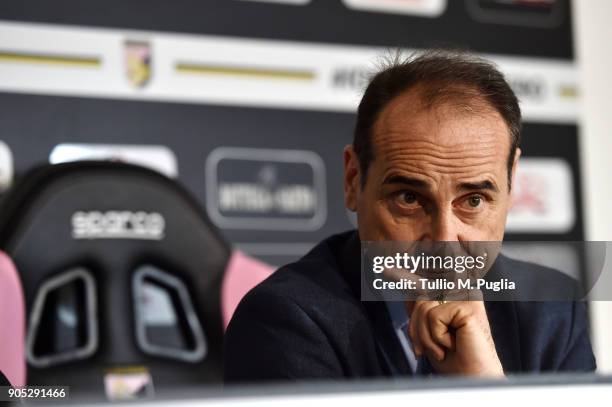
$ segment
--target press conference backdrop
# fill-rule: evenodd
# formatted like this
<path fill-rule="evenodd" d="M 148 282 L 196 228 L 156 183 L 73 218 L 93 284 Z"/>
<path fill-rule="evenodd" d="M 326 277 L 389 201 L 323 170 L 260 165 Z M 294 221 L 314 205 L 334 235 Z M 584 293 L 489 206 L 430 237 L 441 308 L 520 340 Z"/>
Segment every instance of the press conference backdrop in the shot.
<path fill-rule="evenodd" d="M 325 236 L 353 227 L 355 219 L 343 206 L 341 148 L 351 141 L 356 106 L 367 79 L 393 47 L 408 52 L 433 46 L 452 46 L 475 51 L 497 62 L 521 100 L 524 117 L 523 162 L 519 170 L 514 208 L 508 220 L 507 239 L 579 240 L 584 239 L 577 123 L 579 98 L 569 2 L 561 0 L 514 1 L 488 0 L 179 0 L 149 0 L 86 2 L 71 0 L 4 2 L 0 3 L 0 182 L 3 189 L 36 164 L 92 158 L 105 158 L 141 163 L 179 180 L 194 193 L 212 220 L 232 242 L 247 252 L 277 266 L 297 258 Z"/>

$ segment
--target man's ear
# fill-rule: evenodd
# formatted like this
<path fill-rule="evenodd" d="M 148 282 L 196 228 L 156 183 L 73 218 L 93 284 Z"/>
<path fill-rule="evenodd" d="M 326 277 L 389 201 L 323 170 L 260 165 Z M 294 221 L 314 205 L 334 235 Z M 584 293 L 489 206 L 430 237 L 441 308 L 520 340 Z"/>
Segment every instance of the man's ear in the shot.
<path fill-rule="evenodd" d="M 515 183 L 515 181 L 516 177 L 515 177 L 520 157 L 522 152 L 520 148 L 517 148 L 516 151 L 513 164 L 512 167 L 511 180 L 511 184 L 514 189 Z"/>
<path fill-rule="evenodd" d="M 356 213 L 357 207 L 357 199 L 360 187 L 360 169 L 358 159 L 352 145 L 346 145 L 343 152 L 344 172 L 344 199 L 346 208 Z"/>

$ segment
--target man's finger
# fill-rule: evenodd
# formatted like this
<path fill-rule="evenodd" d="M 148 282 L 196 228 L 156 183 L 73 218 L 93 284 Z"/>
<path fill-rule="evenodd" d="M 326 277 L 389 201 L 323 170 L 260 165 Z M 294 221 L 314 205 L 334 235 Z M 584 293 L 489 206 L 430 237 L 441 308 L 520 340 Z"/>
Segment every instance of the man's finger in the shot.
<path fill-rule="evenodd" d="M 429 355 L 439 361 L 443 360 L 445 356 L 445 351 L 439 344 L 434 341 L 430 332 L 429 314 L 431 310 L 438 306 L 437 302 L 427 301 L 422 304 L 419 308 L 419 314 L 420 314 L 417 325 L 417 332 L 422 347 Z"/>
<path fill-rule="evenodd" d="M 474 317 L 474 306 L 484 306 L 481 304 L 477 304 L 477 302 L 451 301 L 437 307 L 431 311 L 429 316 L 430 322 L 430 330 L 434 339 L 444 346 L 450 349 L 454 346 L 451 331 L 460 330 L 469 323 L 470 319 Z"/>
<path fill-rule="evenodd" d="M 438 344 L 449 350 L 454 351 L 454 340 L 448 325 L 444 323 L 439 314 L 443 313 L 446 310 L 438 309 L 434 312 L 430 312 L 428 316 L 428 323 L 431 336 L 434 341 Z M 438 305 L 436 308 L 447 307 L 450 303 Z"/>

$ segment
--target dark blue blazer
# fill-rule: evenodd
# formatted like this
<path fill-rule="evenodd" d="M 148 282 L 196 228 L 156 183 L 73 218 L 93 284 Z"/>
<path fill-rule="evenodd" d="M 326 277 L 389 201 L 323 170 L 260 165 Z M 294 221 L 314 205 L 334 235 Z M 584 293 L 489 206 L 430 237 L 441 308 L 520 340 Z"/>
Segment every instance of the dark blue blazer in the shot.
<path fill-rule="evenodd" d="M 226 382 L 246 382 L 284 380 L 357 378 L 412 375 L 401 346 L 393 329 L 384 302 L 360 302 L 360 243 L 356 232 L 348 232 L 327 238 L 301 259 L 280 269 L 248 293 L 239 305 L 230 323 L 225 337 L 224 362 Z M 587 316 L 584 303 L 579 301 L 545 301 L 538 302 L 486 301 L 485 305 L 498 355 L 506 373 L 556 371 L 593 371 L 596 366 L 588 334 Z M 499 257 L 514 274 L 538 266 Z"/>

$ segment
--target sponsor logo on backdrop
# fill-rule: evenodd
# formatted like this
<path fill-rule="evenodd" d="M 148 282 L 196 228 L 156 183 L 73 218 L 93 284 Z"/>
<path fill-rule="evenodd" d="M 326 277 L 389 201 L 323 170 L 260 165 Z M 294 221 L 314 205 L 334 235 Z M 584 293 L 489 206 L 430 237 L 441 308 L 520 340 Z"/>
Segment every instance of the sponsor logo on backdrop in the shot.
<path fill-rule="evenodd" d="M 485 22 L 519 25 L 527 25 L 549 27 L 560 25 L 564 17 L 564 11 L 562 7 L 562 2 L 557 0 L 467 0 L 467 6 L 470 15 L 477 20 Z"/>
<path fill-rule="evenodd" d="M 176 178 L 178 174 L 177 160 L 175 155 L 168 147 L 160 145 L 131 145 L 89 144 L 85 143 L 79 144 L 66 143 L 57 145 L 51 152 L 49 160 L 51 164 L 56 164 L 66 162 L 89 160 L 99 160 L 123 162 L 141 166 L 155 170 L 171 178 Z"/>
<path fill-rule="evenodd" d="M 150 240 L 160 240 L 164 238 L 165 220 L 161 214 L 154 212 L 118 210 L 101 212 L 103 211 L 79 211 L 74 213 L 71 219 L 72 235 L 73 239 L 127 239 Z"/>
<path fill-rule="evenodd" d="M 508 74 L 506 79 L 519 100 L 522 101 L 528 100 L 536 102 L 541 102 L 544 100 L 546 93 L 546 82 L 541 77 L 513 74 Z"/>
<path fill-rule="evenodd" d="M 350 8 L 360 10 L 399 14 L 404 14 L 431 17 L 438 17 L 445 11 L 447 4 L 447 0 L 343 0 L 344 4 Z"/>
<path fill-rule="evenodd" d="M 154 389 L 153 380 L 147 368 L 140 366 L 131 366 L 124 368 L 113 368 L 104 373 L 104 387 L 107 398 L 111 401 L 121 401 L 154 398 Z"/>
<path fill-rule="evenodd" d="M 13 178 L 14 169 L 13 168 L 13 158 L 12 153 L 8 145 L 4 142 L 0 140 L 0 193 L 1 193 L 8 189 L 11 185 Z"/>
<path fill-rule="evenodd" d="M 147 41 L 126 40 L 124 44 L 124 59 L 126 76 L 131 85 L 137 88 L 142 88 L 148 84 L 151 78 L 152 72 L 151 70 L 152 58 L 151 44 Z"/>
<path fill-rule="evenodd" d="M 364 91 L 369 82 L 370 76 L 373 71 L 364 66 L 345 66 L 334 68 L 331 78 L 331 84 L 333 89 L 338 90 L 360 91 L 360 92 Z"/>
<path fill-rule="evenodd" d="M 322 159 L 313 151 L 272 149 L 221 147 L 211 152 L 206 162 L 207 210 L 214 223 L 221 228 L 275 230 L 317 230 L 324 224 L 327 215 L 326 196 L 326 178 L 325 169 Z"/>
<path fill-rule="evenodd" d="M 567 162 L 559 158 L 535 158 L 525 157 L 520 160 L 513 186 L 513 204 L 507 220 L 506 231 L 518 233 L 563 233 L 569 231 L 574 225 L 575 219 L 574 188 L 572 178 L 572 170 Z"/>
<path fill-rule="evenodd" d="M 575 83 L 560 83 L 558 86 L 558 94 L 560 99 L 571 100 L 577 99 L 579 96 L 579 89 Z"/>

